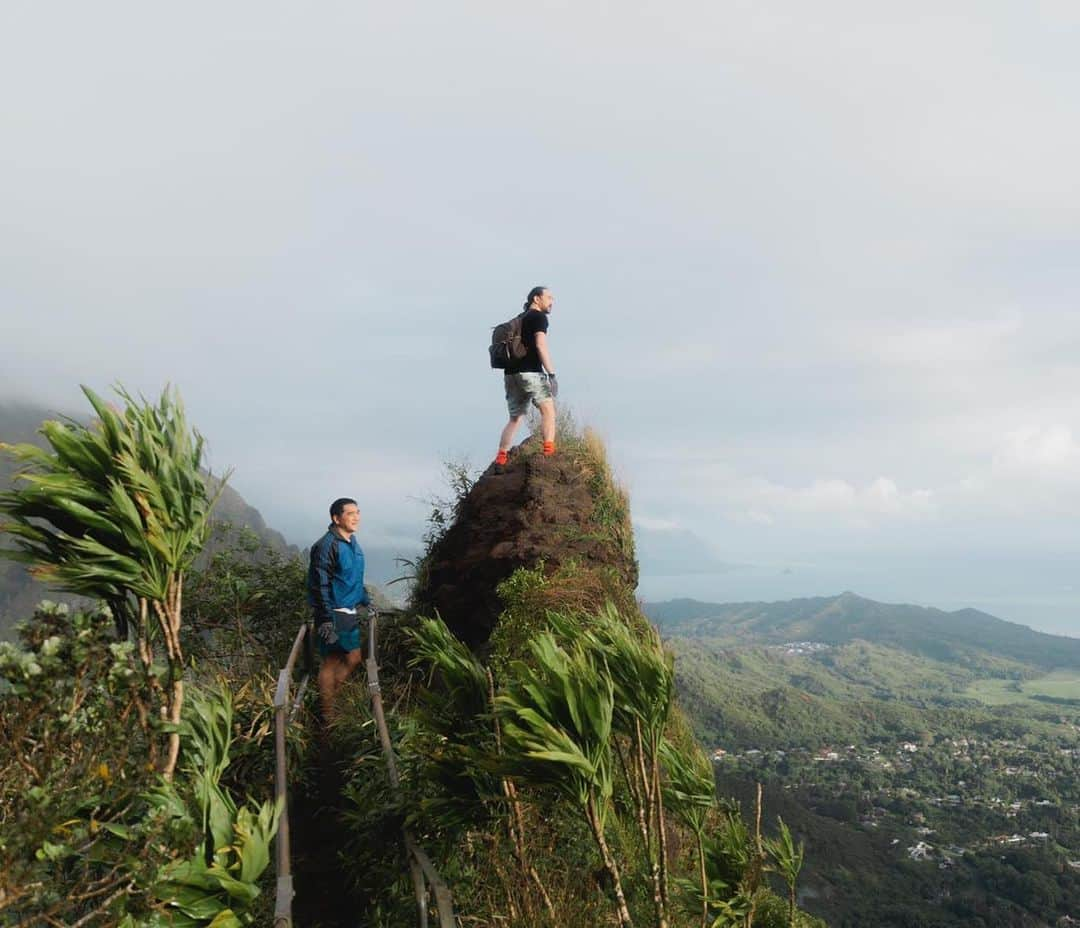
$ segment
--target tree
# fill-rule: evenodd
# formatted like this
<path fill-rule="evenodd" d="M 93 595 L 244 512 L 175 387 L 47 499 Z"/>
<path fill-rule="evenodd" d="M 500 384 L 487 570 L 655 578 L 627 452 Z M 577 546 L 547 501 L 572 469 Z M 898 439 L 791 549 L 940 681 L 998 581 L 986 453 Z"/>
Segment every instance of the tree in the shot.
<path fill-rule="evenodd" d="M 635 803 L 644 850 L 651 872 L 657 928 L 667 928 L 667 860 L 664 813 L 664 794 L 661 788 L 661 746 L 674 698 L 674 675 L 672 658 L 664 650 L 658 634 L 652 625 L 640 630 L 632 628 L 613 603 L 608 602 L 583 623 L 573 617 L 549 612 L 548 621 L 562 640 L 575 640 L 605 666 L 613 687 L 613 729 L 622 739 L 613 739 L 613 745 Z M 622 740 L 628 745 L 628 752 L 622 750 Z"/>
<path fill-rule="evenodd" d="M 716 789 L 712 768 L 708 759 L 699 748 L 692 747 L 687 750 L 679 750 L 667 741 L 661 743 L 661 754 L 667 775 L 664 793 L 668 804 L 676 814 L 694 833 L 697 845 L 701 900 L 701 923 L 703 928 L 708 924 L 709 885 L 706 868 L 704 841 L 710 814 L 716 806 Z"/>
<path fill-rule="evenodd" d="M 160 926 L 201 926 L 211 922 L 218 928 L 261 922 L 268 900 L 257 901 L 280 808 L 271 802 L 238 804 L 226 778 L 236 728 L 232 698 L 225 689 L 188 690 L 180 731 L 184 762 L 170 783 L 148 771 L 140 733 L 129 730 L 133 701 L 140 682 L 132 643 L 111 641 L 112 618 L 103 610 L 73 610 L 47 603 L 19 630 L 23 647 L 0 641 L 0 742 L 11 748 L 0 759 L 0 924 Z"/>
<path fill-rule="evenodd" d="M 140 723 L 147 732 L 151 727 L 149 706 L 155 703 L 166 730 L 164 754 L 151 739 L 151 759 L 170 780 L 177 762 L 184 687 L 184 656 L 180 638 L 184 577 L 206 539 L 211 509 L 225 481 L 211 494 L 201 468 L 204 440 L 189 428 L 179 393 L 166 387 L 156 405 L 133 397 L 122 388 L 115 390 L 125 406 L 122 412 L 83 386 L 97 419 L 88 427 L 74 421 L 45 421 L 40 430 L 50 447 L 0 445 L 22 465 L 13 490 L 0 494 L 0 511 L 14 520 L 3 527 L 15 537 L 18 549 L 3 554 L 30 564 L 32 574 L 69 592 L 108 603 L 120 634 L 133 634 L 143 671 L 145 692 L 139 708 Z M 163 641 L 167 663 L 163 674 L 154 659 L 154 643 Z"/>
<path fill-rule="evenodd" d="M 778 818 L 779 833 L 777 837 L 766 841 L 766 845 L 774 862 L 773 867 L 784 879 L 788 887 L 789 917 L 791 928 L 796 928 L 796 882 L 804 860 L 805 848 L 802 842 L 796 846 L 790 829 L 782 818 Z"/>
<path fill-rule="evenodd" d="M 537 889 L 553 924 L 558 921 L 551 898 L 527 851 L 526 826 L 515 782 L 504 768 L 501 777 L 493 776 L 491 768 L 503 766 L 501 727 L 494 714 L 495 678 L 450 631 L 441 619 L 420 618 L 417 627 L 405 630 L 414 647 L 410 667 L 424 669 L 440 682 L 436 688 L 420 689 L 417 700 L 417 721 L 437 739 L 435 749 L 427 753 L 421 766 L 426 788 L 422 803 L 425 811 L 447 832 L 467 823 L 476 829 L 480 810 L 505 806 L 507 831 L 522 875 Z M 506 887 L 509 906 L 513 909 L 511 887 Z M 528 897 L 523 898 L 527 909 L 532 905 Z"/>
<path fill-rule="evenodd" d="M 611 746 L 614 695 L 610 675 L 594 656 L 578 646 L 565 651 L 547 631 L 536 638 L 530 647 L 534 666 L 518 660 L 512 664 L 506 693 L 496 698 L 496 709 L 502 723 L 503 760 L 508 773 L 528 783 L 550 787 L 575 801 L 584 812 L 614 888 L 618 917 L 623 928 L 632 926 L 617 863 L 604 835 L 604 824 L 609 808 L 613 785 Z"/>

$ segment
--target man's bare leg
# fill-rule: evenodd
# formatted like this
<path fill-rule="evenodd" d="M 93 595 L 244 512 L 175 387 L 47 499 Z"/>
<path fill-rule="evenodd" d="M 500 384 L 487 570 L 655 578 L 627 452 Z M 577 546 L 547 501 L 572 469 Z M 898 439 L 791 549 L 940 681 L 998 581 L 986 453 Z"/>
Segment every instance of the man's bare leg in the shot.
<path fill-rule="evenodd" d="M 337 682 L 339 688 L 361 663 L 363 659 L 362 649 L 358 648 L 348 652 L 344 657 Z"/>
<path fill-rule="evenodd" d="M 502 431 L 499 443 L 499 451 L 508 451 L 512 444 L 514 436 L 518 428 L 525 416 L 523 415 L 515 417 L 511 417 Z"/>
<path fill-rule="evenodd" d="M 323 722 L 327 725 L 331 721 L 336 687 L 337 668 L 343 663 L 344 655 L 328 654 L 323 656 L 318 675 L 318 685 L 320 696 Z"/>
<path fill-rule="evenodd" d="M 547 399 L 540 402 L 538 406 L 541 416 L 541 434 L 543 442 L 554 442 L 556 431 L 556 417 L 555 404 L 553 399 Z"/>
<path fill-rule="evenodd" d="M 344 653 L 334 653 L 325 655 L 319 671 L 318 682 L 324 722 L 329 723 L 335 714 L 335 703 L 337 694 L 344 682 L 362 661 L 362 650 L 358 649 Z"/>

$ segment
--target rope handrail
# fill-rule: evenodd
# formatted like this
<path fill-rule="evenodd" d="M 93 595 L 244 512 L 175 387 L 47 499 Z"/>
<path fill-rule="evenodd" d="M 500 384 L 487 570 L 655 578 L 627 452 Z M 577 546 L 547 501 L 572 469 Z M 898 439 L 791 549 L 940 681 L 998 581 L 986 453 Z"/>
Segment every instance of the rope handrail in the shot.
<path fill-rule="evenodd" d="M 440 928 L 456 928 L 458 923 L 454 915 L 452 897 L 449 888 L 438 873 L 427 854 L 418 846 L 408 827 L 402 826 L 404 842 L 409 855 L 409 867 L 417 902 L 419 928 L 428 928 L 427 891 L 425 882 L 430 882 L 435 898 Z M 365 663 L 373 713 L 387 765 L 389 779 L 394 793 L 401 799 L 400 780 L 396 760 L 383 709 L 377 659 L 377 611 L 372 610 L 369 625 L 369 644 L 368 657 Z"/>
<path fill-rule="evenodd" d="M 275 720 L 275 801 L 280 804 L 281 809 L 276 840 L 276 856 L 277 876 L 274 921 L 274 928 L 292 928 L 291 906 L 294 892 L 291 870 L 290 835 L 287 796 L 288 777 L 285 735 L 287 725 L 295 715 L 310 676 L 313 662 L 308 623 L 304 622 L 299 628 L 285 665 L 279 672 L 273 704 Z M 302 648 L 306 643 L 305 662 L 307 671 L 299 687 L 291 711 L 287 715 L 289 689 L 292 673 Z"/>
<path fill-rule="evenodd" d="M 281 806 L 276 845 L 277 877 L 274 928 L 292 928 L 292 900 L 295 894 L 291 870 L 290 837 L 287 796 L 288 778 L 285 740 L 286 728 L 298 711 L 313 667 L 312 628 L 306 621 L 299 628 L 285 665 L 279 672 L 273 703 L 275 722 L 275 799 Z M 407 827 L 403 827 L 403 838 L 408 853 L 410 873 L 416 894 L 419 928 L 428 928 L 427 885 L 429 883 L 435 899 L 440 928 L 457 928 L 450 889 L 441 877 L 427 853 L 418 845 Z M 377 659 L 377 611 L 373 609 L 370 615 L 368 656 L 365 664 L 372 707 L 392 789 L 400 797 L 400 782 L 395 755 L 383 709 Z M 289 695 L 290 683 L 302 647 L 304 651 L 306 671 L 290 707 Z"/>

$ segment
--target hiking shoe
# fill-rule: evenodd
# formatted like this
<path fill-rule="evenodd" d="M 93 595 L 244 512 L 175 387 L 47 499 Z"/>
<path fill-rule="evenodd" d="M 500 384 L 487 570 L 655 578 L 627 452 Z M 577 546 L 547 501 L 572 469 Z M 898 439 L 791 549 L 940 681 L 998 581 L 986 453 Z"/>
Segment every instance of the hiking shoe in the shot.
<path fill-rule="evenodd" d="M 506 465 L 508 460 L 508 452 L 500 449 L 498 452 L 494 462 L 497 465 Z"/>
<path fill-rule="evenodd" d="M 555 453 L 555 445 L 553 441 L 544 441 L 543 444 L 543 448 L 542 452 L 544 456 L 553 456 Z"/>

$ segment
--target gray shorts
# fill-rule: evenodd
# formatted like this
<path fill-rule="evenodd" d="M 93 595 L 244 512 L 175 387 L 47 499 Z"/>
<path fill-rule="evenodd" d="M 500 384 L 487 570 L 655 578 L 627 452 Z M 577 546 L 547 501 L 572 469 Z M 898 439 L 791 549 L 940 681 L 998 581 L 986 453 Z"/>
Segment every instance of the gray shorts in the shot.
<path fill-rule="evenodd" d="M 515 419 L 526 414 L 530 401 L 538 408 L 542 402 L 553 400 L 546 374 L 532 372 L 504 374 L 506 400 L 510 417 Z"/>

